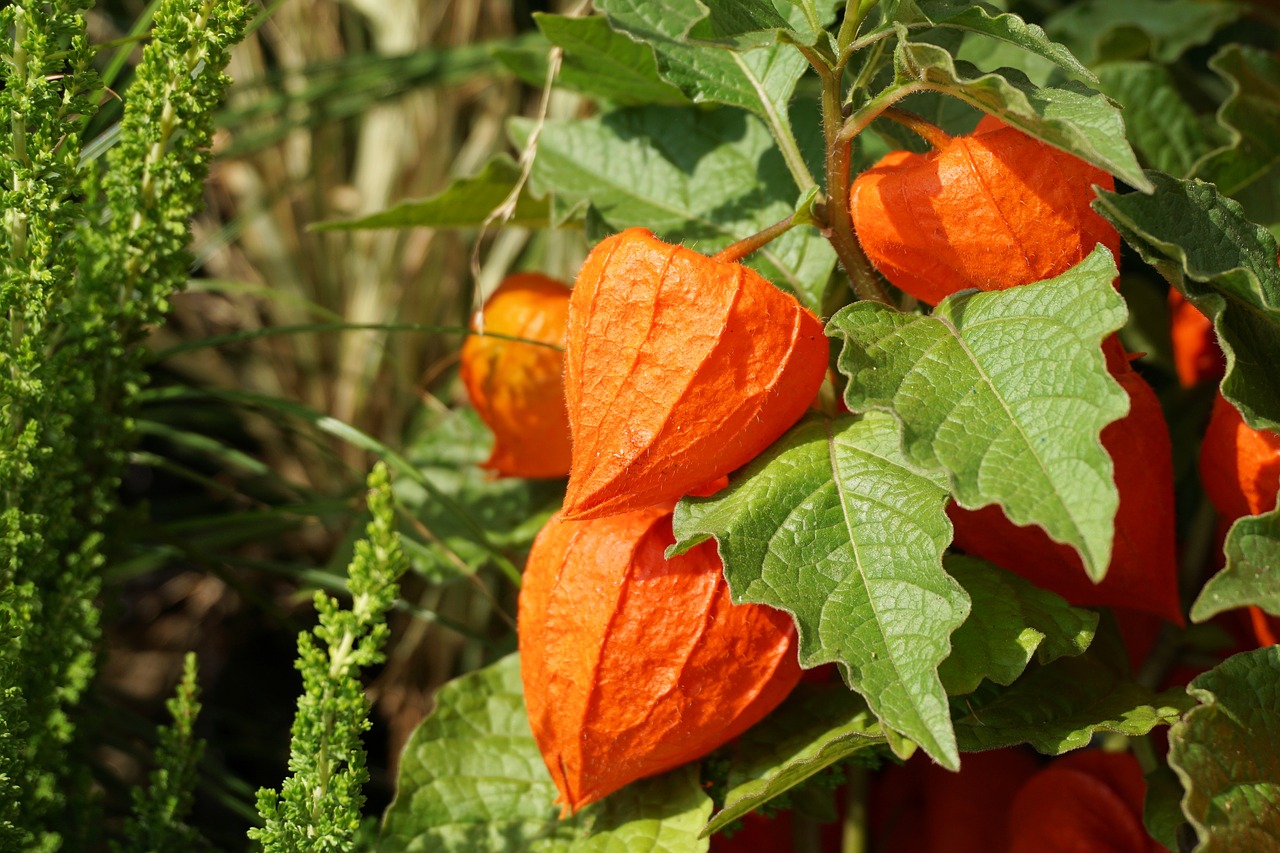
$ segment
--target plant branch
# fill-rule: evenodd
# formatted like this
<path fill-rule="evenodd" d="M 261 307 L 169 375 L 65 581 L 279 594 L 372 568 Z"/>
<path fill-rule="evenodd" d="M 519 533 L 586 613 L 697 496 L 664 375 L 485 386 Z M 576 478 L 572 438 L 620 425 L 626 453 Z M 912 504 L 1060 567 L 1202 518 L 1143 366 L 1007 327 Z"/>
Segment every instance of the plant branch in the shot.
<path fill-rule="evenodd" d="M 952 137 L 936 125 L 916 114 L 890 105 L 881 113 L 882 117 L 889 119 L 907 128 L 928 142 L 935 151 L 940 151 L 948 146 L 952 141 Z"/>
<path fill-rule="evenodd" d="M 795 216 L 792 215 L 750 236 L 732 244 L 713 256 L 713 260 L 725 263 L 735 263 L 788 231 L 797 224 Z"/>

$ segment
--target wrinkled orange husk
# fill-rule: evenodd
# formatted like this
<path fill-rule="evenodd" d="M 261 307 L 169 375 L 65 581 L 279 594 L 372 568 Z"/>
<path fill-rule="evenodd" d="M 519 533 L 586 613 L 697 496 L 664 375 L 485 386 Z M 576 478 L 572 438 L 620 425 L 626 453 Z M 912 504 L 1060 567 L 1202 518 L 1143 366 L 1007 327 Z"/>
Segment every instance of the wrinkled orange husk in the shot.
<path fill-rule="evenodd" d="M 1225 359 L 1217 341 L 1212 321 L 1202 313 L 1175 289 L 1170 288 L 1168 296 L 1175 367 L 1181 386 L 1189 388 L 1201 383 L 1220 379 L 1225 370 Z"/>
<path fill-rule="evenodd" d="M 892 152 L 854 180 L 849 197 L 856 234 L 868 258 L 896 287 L 932 305 L 962 289 L 996 290 L 1035 282 L 1061 274 L 1091 253 L 1100 241 L 1119 259 L 1120 234 L 1089 206 L 1096 196 L 1092 185 L 1115 189 L 1111 176 L 1086 162 L 989 118 L 971 136 L 954 138 L 943 150 L 923 153 Z"/>
<path fill-rule="evenodd" d="M 1131 753 L 1111 753 L 1087 749 L 1058 758 L 1024 784 L 1009 806 L 1007 824 L 1010 853 L 1155 853 L 1164 849 L 1147 834 L 1142 819 L 1146 783 L 1139 765 Z"/>
<path fill-rule="evenodd" d="M 528 560 L 519 601 L 519 642 L 525 699 L 532 730 L 568 814 L 638 779 L 659 773 L 706 754 L 742 733 L 779 704 L 800 679 L 794 624 L 787 613 L 760 605 L 732 605 L 714 542 L 707 542 L 669 561 L 662 554 L 673 541 L 670 509 L 653 508 L 589 521 L 566 521 L 556 515 L 538 535 Z"/>
<path fill-rule="evenodd" d="M 475 410 L 494 433 L 495 444 L 489 460 L 482 466 L 502 475 L 530 478 L 564 477 L 570 468 L 571 444 L 563 385 L 563 351 L 501 338 L 473 335 L 468 337 L 461 351 L 461 376 Z M 525 273 L 507 277 L 484 305 L 484 331 L 564 346 L 570 288 L 541 274 Z"/>
<path fill-rule="evenodd" d="M 566 356 L 566 396 L 573 439 L 573 460 L 564 508 L 566 518 L 601 517 L 672 501 L 752 460 L 803 415 L 824 380 L 829 348 L 819 319 L 749 268 L 708 258 L 685 248 L 661 242 L 645 229 L 632 228 L 599 243 L 583 263 L 571 298 Z"/>
<path fill-rule="evenodd" d="M 1177 585 L 1176 524 L 1171 441 L 1159 402 L 1152 388 L 1128 366 L 1126 358 L 1113 356 L 1118 346 L 1112 338 L 1108 343 L 1110 370 L 1130 398 L 1130 414 L 1104 428 L 1100 440 L 1112 459 L 1120 497 L 1111 562 L 1101 584 L 1091 583 L 1073 547 L 1053 542 L 1040 526 L 1014 526 L 996 504 L 971 512 L 953 504 L 947 509 L 955 530 L 955 544 L 968 553 L 990 561 L 1064 597 L 1075 605 L 1128 607 L 1150 612 L 1178 625 L 1184 625 Z"/>
<path fill-rule="evenodd" d="M 1224 520 L 1233 521 L 1239 517 L 1267 512 L 1275 507 L 1280 486 L 1280 435 L 1269 431 L 1254 430 L 1246 424 L 1238 411 L 1219 393 L 1216 397 L 1212 414 L 1201 448 L 1200 470 L 1205 492 Z"/>

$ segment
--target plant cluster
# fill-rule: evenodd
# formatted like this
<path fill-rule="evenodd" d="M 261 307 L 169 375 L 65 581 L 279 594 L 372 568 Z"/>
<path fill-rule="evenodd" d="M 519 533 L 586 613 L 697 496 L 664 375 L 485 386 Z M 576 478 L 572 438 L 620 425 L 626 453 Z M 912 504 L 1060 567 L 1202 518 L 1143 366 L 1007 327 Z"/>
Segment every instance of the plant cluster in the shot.
<path fill-rule="evenodd" d="M 383 844 L 458 849 L 571 849 L 658 836 L 663 850 L 702 850 L 728 842 L 715 835 L 827 767 L 847 762 L 852 779 L 822 819 L 843 820 L 845 849 L 860 849 L 869 827 L 878 849 L 929 849 L 921 832 L 947 838 L 946 819 L 889 829 L 864 815 L 893 774 L 871 775 L 854 758 L 877 753 L 966 779 L 918 806 L 956 817 L 986 783 L 987 750 L 1024 768 L 976 849 L 1060 849 L 1087 842 L 1133 851 L 1276 840 L 1280 759 L 1272 745 L 1280 667 L 1266 615 L 1280 615 L 1280 517 L 1275 506 L 1280 301 L 1275 184 L 1262 149 L 1279 69 L 1272 29 L 1242 26 L 1247 8 L 1173 1 L 1120 11 L 1089 2 L 1030 9 L 931 0 L 643 3 L 601 0 L 590 17 L 536 16 L 550 49 L 549 79 L 597 104 L 586 118 L 510 122 L 523 170 L 499 162 L 400 213 L 399 223 L 472 225 L 448 211 L 503 192 L 522 225 L 582 226 L 590 246 L 569 295 L 562 382 L 572 452 L 564 504 L 533 542 L 520 591 L 519 653 L 447 686 L 405 750 L 397 799 L 384 819 Z M 543 355 L 541 374 L 512 369 L 466 389 L 505 447 L 523 393 L 532 426 L 559 403 L 558 362 Z M 529 365 L 555 335 L 489 343 L 513 364 Z M 700 788 L 699 761 L 730 768 L 715 803 Z M 780 676 L 778 627 L 797 663 L 817 677 Z M 456 794 L 499 766 L 499 778 L 474 799 Z M 1205 758 L 1228 741 L 1242 748 L 1226 768 Z M 519 738 L 533 769 L 513 771 L 509 758 Z M 722 578 L 733 603 L 726 613 L 708 578 Z M 541 308 L 527 302 L 517 323 L 536 326 Z M 331 227 L 384 226 L 385 216 Z M 1265 801 L 1264 814 L 1226 804 Z M 1211 499 L 1224 520 L 1212 538 Z M 461 742 L 466 757 L 440 764 Z"/>

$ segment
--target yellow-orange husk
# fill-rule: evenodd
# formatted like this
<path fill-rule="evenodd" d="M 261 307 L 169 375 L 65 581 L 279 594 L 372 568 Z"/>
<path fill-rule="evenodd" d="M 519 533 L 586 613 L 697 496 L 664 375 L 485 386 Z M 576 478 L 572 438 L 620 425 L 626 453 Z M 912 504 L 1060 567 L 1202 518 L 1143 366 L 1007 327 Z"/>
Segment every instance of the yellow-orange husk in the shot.
<path fill-rule="evenodd" d="M 604 240 L 591 251 L 578 276 L 570 304 L 565 383 L 574 455 L 563 513 L 570 519 L 600 517 L 670 502 L 752 460 L 803 415 L 824 380 L 829 349 L 821 322 L 794 299 L 745 266 L 713 260 L 683 247 L 663 243 L 645 229 L 633 228 Z"/>
<path fill-rule="evenodd" d="M 1266 430 L 1255 430 L 1247 425 L 1238 411 L 1218 392 L 1201 448 L 1200 471 L 1206 493 L 1223 519 L 1229 523 L 1242 516 L 1265 513 L 1275 508 L 1280 487 L 1280 435 Z"/>
<path fill-rule="evenodd" d="M 531 727 L 567 815 L 633 781 L 668 770 L 705 754 L 742 733 L 780 703 L 800 679 L 794 625 L 789 614 L 762 605 L 732 605 L 713 541 L 667 561 L 663 552 L 674 541 L 668 509 L 654 508 L 582 522 L 553 518 L 539 534 L 528 559 L 519 600 L 519 643 L 525 699 Z"/>
<path fill-rule="evenodd" d="M 563 384 L 563 352 L 558 349 L 494 337 L 469 335 L 461 350 L 461 376 L 475 410 L 494 433 L 494 449 L 483 466 L 501 475 L 531 478 L 565 477 L 570 467 L 571 445 Z M 562 283 L 539 273 L 521 273 L 506 278 L 484 305 L 484 331 L 564 347 L 570 289 Z"/>
<path fill-rule="evenodd" d="M 955 137 L 944 149 L 918 154 L 902 151 L 892 152 L 855 178 L 850 191 L 851 213 L 857 236 L 868 258 L 896 287 L 932 305 L 961 289 L 999 290 L 1058 276 L 1092 252 L 1100 241 L 1118 258 L 1119 232 L 1089 207 L 1095 196 L 1093 185 L 1114 190 L 1113 178 L 1090 164 L 987 117 L 970 136 Z"/>
<path fill-rule="evenodd" d="M 1120 501 L 1116 518 L 1112 557 L 1105 577 L 1098 585 L 1091 582 L 1075 549 L 1053 541 L 1039 526 L 1018 526 L 1009 521 L 998 505 L 971 511 L 953 505 L 947 510 L 954 527 L 956 546 L 1023 577 L 1077 605 L 1125 607 L 1151 612 L 1179 626 L 1183 623 L 1177 580 L 1176 521 L 1171 440 L 1156 393 L 1131 367 L 1115 337 L 1106 343 L 1109 370 L 1130 397 L 1130 412 L 1102 430 L 1101 442 L 1112 458 Z"/>

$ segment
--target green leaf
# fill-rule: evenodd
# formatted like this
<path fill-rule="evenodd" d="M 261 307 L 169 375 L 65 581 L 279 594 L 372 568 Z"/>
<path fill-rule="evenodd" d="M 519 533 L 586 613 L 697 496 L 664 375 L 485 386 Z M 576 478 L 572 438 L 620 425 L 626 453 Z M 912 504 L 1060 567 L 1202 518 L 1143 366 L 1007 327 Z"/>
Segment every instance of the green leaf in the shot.
<path fill-rule="evenodd" d="M 651 0 L 600 0 L 597 5 L 613 26 L 649 44 L 656 53 L 661 74 L 696 102 L 718 103 L 750 110 L 774 125 L 787 122 L 787 105 L 808 65 L 803 55 L 790 44 L 775 44 L 779 30 L 767 30 L 761 43 L 768 45 L 744 52 L 698 42 L 689 33 L 707 12 L 707 6 L 682 0 L 655 2 Z M 709 19 L 721 22 L 726 32 L 734 27 L 719 15 Z M 804 24 L 803 10 L 795 9 L 790 17 Z M 736 0 L 723 8 L 747 7 Z M 774 18 L 786 24 L 769 6 Z"/>
<path fill-rule="evenodd" d="M 637 39 L 657 44 L 665 42 L 713 46 L 720 49 L 749 50 L 775 44 L 781 40 L 810 45 L 827 36 L 825 27 L 832 17 L 827 3 L 821 8 L 811 0 L 787 5 L 790 13 L 784 17 L 770 0 L 598 0 L 595 7 L 608 16 L 613 26 Z"/>
<path fill-rule="evenodd" d="M 1280 645 L 1233 656 L 1216 668 L 1196 678 L 1187 689 L 1201 703 L 1171 730 L 1169 761 L 1182 780 L 1185 792 L 1181 807 L 1199 833 L 1202 853 L 1277 849 L 1280 845 L 1280 752 L 1275 748 L 1280 739 Z"/>
<path fill-rule="evenodd" d="M 1183 98 L 1169 72 L 1161 65 L 1144 61 L 1110 63 L 1099 69 L 1102 91 L 1120 103 L 1124 110 L 1125 127 L 1129 140 L 1147 166 L 1181 177 L 1190 175 L 1196 163 L 1212 146 L 1203 129 L 1200 118 Z"/>
<path fill-rule="evenodd" d="M 1179 180 L 1155 171 L 1147 172 L 1157 190 L 1152 195 L 1102 193 L 1093 206 L 1116 226 L 1125 240 L 1204 313 L 1212 319 L 1228 365 L 1221 389 L 1253 428 L 1280 431 L 1280 371 L 1275 369 L 1276 352 L 1280 352 L 1280 269 L 1277 265 L 1277 241 L 1267 230 L 1249 221 L 1236 201 L 1221 195 L 1211 183 Z"/>
<path fill-rule="evenodd" d="M 1193 703 L 1183 690 L 1173 689 L 1159 694 L 1135 683 L 1127 677 L 1127 656 L 1117 630 L 1100 631 L 1090 649 L 1080 656 L 1061 658 L 1047 665 L 1034 665 L 1009 688 L 986 683 L 972 694 L 951 699 L 958 743 L 963 751 L 980 751 L 1027 743 L 1043 754 L 1054 755 L 1086 746 L 1096 732 L 1115 732 L 1131 736 L 1143 735 L 1160 725 L 1172 725 Z"/>
<path fill-rule="evenodd" d="M 1062 149 L 1089 162 L 1144 191 L 1151 188 L 1124 136 L 1124 125 L 1118 107 L 1109 97 L 1073 80 L 1054 87 L 1037 87 L 1016 68 L 986 74 L 968 62 L 958 61 L 947 50 L 932 44 L 907 41 L 902 29 L 894 55 L 895 85 L 910 91 L 936 91 L 956 97 L 1049 144 Z"/>
<path fill-rule="evenodd" d="M 801 683 L 783 704 L 739 739 L 732 747 L 724 808 L 715 814 L 702 833 L 710 835 L 783 793 L 799 785 L 829 766 L 858 753 L 886 743 L 878 722 L 863 700 L 842 685 Z"/>
<path fill-rule="evenodd" d="M 1161 765 L 1145 775 L 1147 788 L 1143 811 L 1143 823 L 1151 837 L 1171 851 L 1180 850 L 1179 833 L 1184 831 L 1183 826 L 1190 828 L 1181 810 L 1180 801 L 1183 794 L 1182 786 L 1175 772 L 1166 765 Z"/>
<path fill-rule="evenodd" d="M 1062 276 L 1039 283 L 989 293 L 963 292 L 944 299 L 930 317 L 903 314 L 878 303 L 860 302 L 839 311 L 828 324 L 828 334 L 845 340 L 837 365 L 850 379 L 844 399 L 851 410 L 883 409 L 893 412 L 902 424 L 905 453 L 912 464 L 947 472 L 957 502 L 972 510 L 998 502 L 1016 525 L 1040 524 L 1054 540 L 1075 546 L 1091 578 L 1101 579 L 1109 562 L 1118 498 L 1111 461 L 1099 440 L 1100 430 L 1126 413 L 1127 396 L 1107 371 L 1100 346 L 1104 337 L 1124 324 L 1125 308 L 1111 284 L 1116 269 L 1106 249 L 1101 247 Z"/>
<path fill-rule="evenodd" d="M 1239 518 L 1231 527 L 1225 545 L 1226 566 L 1205 584 L 1191 610 L 1191 619 L 1201 623 L 1226 610 L 1255 605 L 1274 615 L 1280 615 L 1280 507 L 1264 514 Z"/>
<path fill-rule="evenodd" d="M 403 202 L 387 210 L 356 219 L 327 221 L 311 225 L 312 230 L 351 230 L 356 229 L 426 227 L 437 228 L 461 228 L 478 227 L 507 197 L 515 187 L 520 175 L 520 168 L 506 155 L 497 155 L 486 163 L 478 174 L 455 181 L 437 195 L 424 199 Z M 547 227 L 550 223 L 550 208 L 548 200 L 532 198 L 526 190 L 518 198 L 514 214 L 507 224 L 526 227 Z"/>
<path fill-rule="evenodd" d="M 1151 58 L 1169 64 L 1190 48 L 1210 41 L 1217 30 L 1239 17 L 1245 7 L 1234 3 L 1222 2 L 1207 3 L 1196 0 L 1130 0 L 1120 3 L 1109 0 L 1086 0 L 1070 4 L 1046 22 L 1046 29 L 1054 37 L 1064 42 L 1072 52 L 1091 67 L 1107 61 Z"/>
<path fill-rule="evenodd" d="M 973 692 L 984 679 L 1006 686 L 1013 683 L 1023 672 L 1034 656 L 1042 664 L 1061 657 L 1081 654 L 1088 648 L 1097 626 L 1098 616 L 1095 612 L 1070 606 L 1061 597 L 981 560 L 953 555 L 946 559 L 945 566 L 948 573 L 959 582 L 971 598 L 972 609 L 968 619 L 951 635 L 952 652 L 938 670 L 948 696 L 955 696 Z"/>
<path fill-rule="evenodd" d="M 724 490 L 709 498 L 682 500 L 674 512 L 675 550 L 683 550 L 714 536 L 735 602 L 759 602 L 791 612 L 797 622 L 800 662 L 807 668 L 834 661 L 884 724 L 914 740 L 939 762 L 955 768 L 958 758 L 937 665 L 950 653 L 949 636 L 970 611 L 965 591 L 942 570 L 941 556 L 952 535 L 944 510 L 946 491 L 940 481 L 915 472 L 902 455 L 896 427 L 889 415 L 871 413 L 861 419 L 809 419 L 796 426 Z"/>
<path fill-rule="evenodd" d="M 565 208 L 588 204 L 611 230 L 642 225 L 669 241 L 690 241 L 695 249 L 709 255 L 792 214 L 800 196 L 766 126 L 753 116 L 735 111 L 649 107 L 618 110 L 587 120 L 548 122 L 542 131 L 532 179 L 537 191 L 553 193 Z M 835 263 L 834 251 L 814 228 L 796 227 L 752 256 L 748 263 L 776 284 L 799 295 L 807 306 L 818 311 L 822 292 Z M 532 126 L 525 120 L 511 125 L 517 140 L 524 141 Z"/>
<path fill-rule="evenodd" d="M 920 3 L 919 9 L 934 26 L 952 28 L 979 35 L 985 39 L 1006 43 L 1051 62 L 1071 74 L 1079 76 L 1091 82 L 1097 82 L 1094 73 L 1077 59 L 1067 47 L 1050 39 L 1042 28 L 1034 24 L 1029 24 L 1016 14 L 997 12 L 993 14 L 980 5 L 958 4 L 951 0 Z"/>
<path fill-rule="evenodd" d="M 1280 180 L 1276 177 L 1280 164 L 1280 60 L 1270 53 L 1256 48 L 1228 45 L 1212 58 L 1209 64 L 1231 86 L 1231 92 L 1218 111 L 1218 122 L 1224 128 L 1229 140 L 1228 144 L 1206 156 L 1196 167 L 1194 176 L 1216 184 L 1220 192 L 1241 202 L 1248 217 L 1270 228 L 1280 222 Z"/>
<path fill-rule="evenodd" d="M 532 851 L 536 853 L 635 850 L 674 853 L 705 851 L 708 843 L 697 836 L 711 813 L 711 802 L 700 789 L 695 766 L 687 766 L 658 777 L 637 782 L 565 820 L 557 820 L 556 791 L 529 728 L 523 704 L 518 655 L 510 655 L 490 666 L 449 683 L 436 694 L 436 710 L 417 727 L 402 754 L 395 798 L 384 817 L 380 851 L 486 851 L 490 853 Z"/>
<path fill-rule="evenodd" d="M 563 60 L 556 81 L 558 85 L 588 95 L 630 105 L 649 103 L 672 105 L 686 104 L 688 100 L 681 91 L 660 76 L 652 46 L 634 41 L 612 29 L 603 16 L 571 17 L 534 12 L 534 20 L 550 44 L 564 48 Z M 496 55 L 528 83 L 539 86 L 545 83 L 547 68 L 547 48 L 544 44 L 523 49 L 498 51 Z"/>

